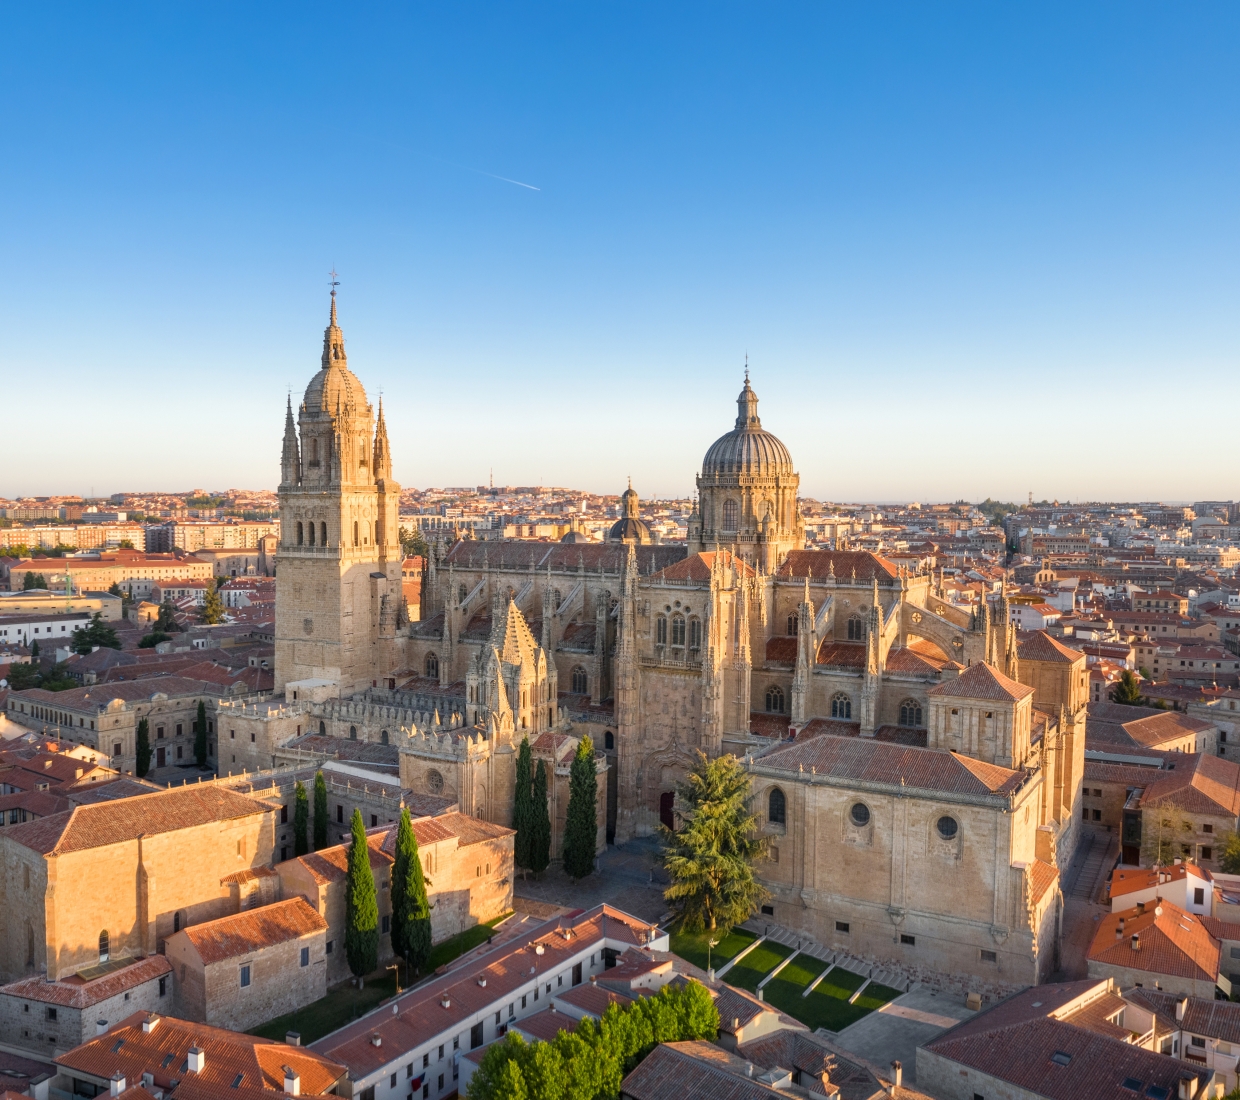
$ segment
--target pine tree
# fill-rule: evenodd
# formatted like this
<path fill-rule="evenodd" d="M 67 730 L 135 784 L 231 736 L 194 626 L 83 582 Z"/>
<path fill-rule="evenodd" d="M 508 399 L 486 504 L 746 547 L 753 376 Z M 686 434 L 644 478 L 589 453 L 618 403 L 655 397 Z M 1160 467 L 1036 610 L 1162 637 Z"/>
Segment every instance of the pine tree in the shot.
<path fill-rule="evenodd" d="M 169 597 L 161 603 L 153 632 L 168 634 L 181 631 L 181 627 L 177 624 L 175 616 L 175 608 Z"/>
<path fill-rule="evenodd" d="M 431 949 L 431 930 L 430 909 L 426 888 L 428 880 L 424 877 L 416 836 L 412 828 L 409 810 L 404 808 L 398 827 L 392 876 L 392 906 L 391 929 L 393 950 L 404 959 L 407 967 L 419 974 L 429 961 Z"/>
<path fill-rule="evenodd" d="M 582 736 L 570 769 L 570 796 L 567 810 L 563 851 L 564 870 L 572 879 L 580 879 L 592 872 L 597 840 L 597 788 L 593 741 L 587 733 Z"/>
<path fill-rule="evenodd" d="M 147 718 L 141 718 L 138 723 L 136 734 L 136 750 L 135 773 L 140 778 L 146 776 L 149 770 L 152 753 L 149 736 L 149 726 Z"/>
<path fill-rule="evenodd" d="M 316 851 L 327 847 L 328 839 L 328 807 L 326 783 L 323 773 L 320 769 L 316 774 L 314 786 L 314 806 L 313 839 L 314 847 Z"/>
<path fill-rule="evenodd" d="M 514 864 L 523 870 L 530 868 L 530 833 L 532 821 L 532 756 L 528 736 L 522 739 L 517 759 L 514 801 L 513 827 L 516 831 L 514 842 Z"/>
<path fill-rule="evenodd" d="M 550 861 L 551 831 L 548 803 L 548 783 L 545 762 L 540 759 L 535 775 L 531 809 L 531 817 L 529 863 L 530 868 L 536 875 L 546 869 Z"/>
<path fill-rule="evenodd" d="M 756 910 L 766 893 L 754 877 L 752 865 L 763 845 L 753 834 L 755 822 L 746 805 L 750 794 L 749 778 L 731 753 L 709 761 L 700 751 L 697 763 L 687 782 L 677 786 L 683 827 L 677 833 L 663 827 L 664 865 L 672 881 L 663 896 L 671 904 L 683 931 L 729 928 L 744 921 Z"/>
<path fill-rule="evenodd" d="M 1111 695 L 1112 701 L 1118 704 L 1137 706 L 1142 704 L 1142 698 L 1138 681 L 1132 670 L 1124 669 Z"/>
<path fill-rule="evenodd" d="M 200 621 L 206 625 L 214 625 L 224 622 L 224 605 L 217 588 L 209 587 L 206 592 L 205 601 L 200 613 Z"/>
<path fill-rule="evenodd" d="M 308 826 L 309 808 L 307 792 L 299 779 L 295 784 L 294 799 L 294 856 L 299 857 L 308 853 L 308 838 L 307 834 Z"/>
<path fill-rule="evenodd" d="M 194 750 L 198 766 L 204 769 L 207 765 L 208 748 L 207 735 L 207 721 L 205 703 L 201 700 L 198 704 L 195 726 L 195 745 Z"/>
<path fill-rule="evenodd" d="M 348 855 L 346 894 L 346 913 L 345 946 L 348 965 L 355 976 L 361 978 L 377 969 L 378 927 L 379 922 L 376 890 L 363 821 L 360 810 L 354 809 L 351 825 L 352 837 Z"/>

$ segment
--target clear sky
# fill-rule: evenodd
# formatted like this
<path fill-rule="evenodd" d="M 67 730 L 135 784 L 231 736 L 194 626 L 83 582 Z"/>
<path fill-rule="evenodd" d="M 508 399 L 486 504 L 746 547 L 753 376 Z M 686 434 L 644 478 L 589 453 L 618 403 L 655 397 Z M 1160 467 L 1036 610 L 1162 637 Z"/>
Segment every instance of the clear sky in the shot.
<path fill-rule="evenodd" d="M 0 494 L 275 486 L 286 390 L 300 393 L 317 367 L 334 264 L 351 367 L 387 409 L 397 479 L 414 486 L 543 483 L 619 492 L 630 474 L 642 495 L 688 494 L 709 442 L 730 428 L 747 352 L 764 424 L 790 446 L 806 495 L 839 500 L 1038 498 L 1235 498 L 1240 492 L 1235 433 L 1240 351 L 1240 8 L 1233 4 L 935 4 L 297 4 L 7 5 L 0 76 L 0 239 L 5 311 L 0 403 Z"/>

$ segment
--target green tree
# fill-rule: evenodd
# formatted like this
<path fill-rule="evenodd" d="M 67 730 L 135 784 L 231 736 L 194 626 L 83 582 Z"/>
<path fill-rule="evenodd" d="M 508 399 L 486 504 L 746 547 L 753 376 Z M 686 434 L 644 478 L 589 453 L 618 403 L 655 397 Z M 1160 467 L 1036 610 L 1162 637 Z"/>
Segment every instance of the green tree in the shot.
<path fill-rule="evenodd" d="M 548 783 L 545 762 L 540 759 L 536 770 L 533 787 L 529 850 L 529 867 L 537 875 L 547 868 L 550 862 L 551 826 L 548 803 Z"/>
<path fill-rule="evenodd" d="M 75 629 L 72 639 L 72 649 L 80 655 L 89 654 L 95 647 L 121 649 L 122 645 L 115 630 L 102 620 L 101 612 L 96 612 L 86 627 Z"/>
<path fill-rule="evenodd" d="M 205 703 L 199 700 L 195 724 L 195 743 L 194 748 L 196 760 L 199 768 L 205 768 L 207 764 L 208 751 L 207 730 L 207 720 Z"/>
<path fill-rule="evenodd" d="M 299 857 L 308 853 L 308 829 L 309 807 L 308 796 L 303 783 L 299 780 L 295 782 L 294 799 L 294 856 Z"/>
<path fill-rule="evenodd" d="M 41 679 L 39 664 L 32 662 L 28 663 L 14 664 L 10 666 L 7 678 L 9 687 L 13 690 L 18 691 L 39 686 Z"/>
<path fill-rule="evenodd" d="M 215 625 L 224 622 L 224 603 L 216 587 L 209 587 L 206 592 L 204 604 L 200 612 L 200 621 L 206 625 Z"/>
<path fill-rule="evenodd" d="M 391 884 L 392 913 L 391 920 L 391 937 L 393 950 L 404 959 L 407 968 L 419 974 L 429 961 L 431 952 L 431 927 L 430 908 L 416 836 L 413 830 L 408 809 L 403 807 L 397 833 Z"/>
<path fill-rule="evenodd" d="M 1220 840 L 1220 849 L 1219 861 L 1221 870 L 1227 874 L 1240 874 L 1240 835 L 1233 831 L 1226 834 Z"/>
<path fill-rule="evenodd" d="M 182 629 L 176 621 L 175 608 L 170 598 L 166 598 L 160 606 L 154 630 L 170 634 L 178 632 Z"/>
<path fill-rule="evenodd" d="M 118 581 L 114 581 L 112 585 L 107 590 L 110 595 L 122 597 L 123 599 L 123 592 Z"/>
<path fill-rule="evenodd" d="M 733 927 L 746 919 L 756 910 L 767 893 L 754 878 L 752 865 L 763 845 L 754 835 L 755 818 L 748 811 L 750 779 L 731 753 L 709 760 L 699 751 L 697 764 L 686 782 L 677 786 L 683 827 L 678 833 L 662 827 L 665 867 L 672 881 L 663 895 L 671 905 L 681 928 L 687 931 Z"/>
<path fill-rule="evenodd" d="M 46 590 L 48 586 L 45 576 L 41 573 L 36 573 L 26 572 L 22 590 L 27 591 L 39 589 Z"/>
<path fill-rule="evenodd" d="M 514 840 L 514 864 L 523 870 L 530 868 L 530 833 L 532 822 L 532 755 L 528 736 L 522 738 L 518 753 L 514 794 L 513 828 L 517 831 Z"/>
<path fill-rule="evenodd" d="M 1194 858 L 1195 827 L 1182 807 L 1171 798 L 1165 798 L 1143 813 L 1142 832 L 1142 866 L 1158 865 L 1168 866 L 1185 855 L 1184 848 L 1188 848 L 1188 855 Z"/>
<path fill-rule="evenodd" d="M 429 557 L 429 548 L 419 528 L 411 528 L 401 526 L 398 535 L 404 557 L 421 556 L 426 561 Z"/>
<path fill-rule="evenodd" d="M 35 640 L 30 647 L 30 654 L 32 658 L 38 658 L 40 655 L 39 641 Z"/>
<path fill-rule="evenodd" d="M 170 640 L 171 635 L 159 630 L 155 630 L 142 637 L 138 644 L 138 648 L 154 648 L 163 642 Z"/>
<path fill-rule="evenodd" d="M 1111 700 L 1118 704 L 1133 706 L 1142 705 L 1142 697 L 1138 680 L 1131 670 L 1125 669 L 1121 674 L 1120 678 L 1111 694 Z"/>
<path fill-rule="evenodd" d="M 323 773 L 320 769 L 316 772 L 314 788 L 314 806 L 313 839 L 314 847 L 316 851 L 327 847 L 328 839 L 328 807 L 326 783 Z"/>
<path fill-rule="evenodd" d="M 149 733 L 149 726 L 147 718 L 141 718 L 138 723 L 136 734 L 136 760 L 135 773 L 140 778 L 145 777 L 149 771 L 152 754 Z"/>
<path fill-rule="evenodd" d="M 583 734 L 570 768 L 570 794 L 566 817 L 563 851 L 564 870 L 572 879 L 581 879 L 592 872 L 597 841 L 597 789 L 593 742 L 588 734 Z"/>
<path fill-rule="evenodd" d="M 369 849 L 360 810 L 355 809 L 352 817 L 347 869 L 345 947 L 348 964 L 354 975 L 360 979 L 377 968 L 378 926 L 379 922 L 376 889 L 369 856 Z"/>

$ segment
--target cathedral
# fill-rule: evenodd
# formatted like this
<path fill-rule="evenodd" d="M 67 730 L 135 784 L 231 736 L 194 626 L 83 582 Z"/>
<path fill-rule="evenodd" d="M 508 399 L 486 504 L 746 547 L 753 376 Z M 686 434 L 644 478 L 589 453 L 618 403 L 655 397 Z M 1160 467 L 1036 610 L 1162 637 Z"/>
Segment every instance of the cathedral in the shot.
<path fill-rule="evenodd" d="M 549 790 L 556 845 L 563 826 L 569 761 L 586 733 L 597 750 L 600 847 L 676 826 L 676 790 L 699 754 L 735 753 L 752 775 L 754 812 L 766 852 L 758 872 L 771 897 L 763 913 L 828 945 L 915 977 L 955 973 L 999 991 L 1042 981 L 1057 968 L 1062 897 L 1058 880 L 1075 847 L 1080 819 L 1087 678 L 1084 656 L 1043 633 L 1017 636 L 1004 592 L 968 613 L 948 603 L 932 570 L 910 572 L 868 552 L 806 549 L 795 465 L 786 445 L 763 427 L 747 372 L 733 427 L 706 449 L 685 544 L 653 540 L 631 484 L 605 542 L 593 542 L 574 529 L 559 542 L 463 540 L 433 549 L 424 573 L 421 619 L 410 622 L 401 599 L 397 506 L 386 427 L 348 366 L 333 297 L 321 364 L 296 412 L 287 409 L 282 467 L 276 633 L 276 690 L 307 681 L 333 684 L 363 738 L 396 738 L 403 787 L 456 797 L 463 812 L 510 825 L 516 748 L 525 736 L 554 777 Z"/>

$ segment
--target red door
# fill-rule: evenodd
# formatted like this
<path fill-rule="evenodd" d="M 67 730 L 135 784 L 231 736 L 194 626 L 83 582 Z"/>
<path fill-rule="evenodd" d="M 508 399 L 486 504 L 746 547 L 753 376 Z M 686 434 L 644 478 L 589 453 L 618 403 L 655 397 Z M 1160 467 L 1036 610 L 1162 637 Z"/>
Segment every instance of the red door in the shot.
<path fill-rule="evenodd" d="M 669 829 L 674 829 L 675 825 L 674 814 L 674 792 L 663 792 L 660 796 L 660 820 L 663 825 Z"/>

